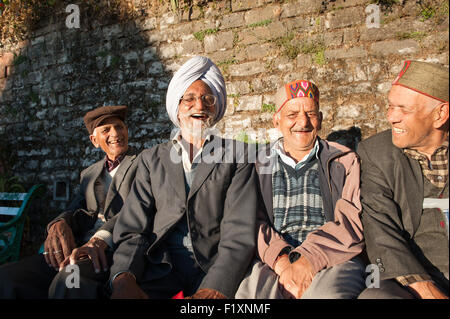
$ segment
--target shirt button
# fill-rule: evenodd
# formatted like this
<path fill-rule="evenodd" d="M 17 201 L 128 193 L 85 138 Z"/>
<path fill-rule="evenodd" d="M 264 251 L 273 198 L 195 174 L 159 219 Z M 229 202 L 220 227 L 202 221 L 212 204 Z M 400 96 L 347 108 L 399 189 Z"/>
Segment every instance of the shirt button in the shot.
<path fill-rule="evenodd" d="M 382 266 L 379 270 L 380 272 L 384 272 L 385 270 Z"/>

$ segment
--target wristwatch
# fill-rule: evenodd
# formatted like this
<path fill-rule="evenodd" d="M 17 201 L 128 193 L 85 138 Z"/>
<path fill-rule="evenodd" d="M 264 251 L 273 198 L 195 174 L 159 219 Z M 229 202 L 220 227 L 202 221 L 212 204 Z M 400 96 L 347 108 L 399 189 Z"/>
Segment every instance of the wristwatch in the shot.
<path fill-rule="evenodd" d="M 298 260 L 301 256 L 301 254 L 299 252 L 295 251 L 291 251 L 288 256 L 289 258 L 290 263 L 293 263 Z"/>

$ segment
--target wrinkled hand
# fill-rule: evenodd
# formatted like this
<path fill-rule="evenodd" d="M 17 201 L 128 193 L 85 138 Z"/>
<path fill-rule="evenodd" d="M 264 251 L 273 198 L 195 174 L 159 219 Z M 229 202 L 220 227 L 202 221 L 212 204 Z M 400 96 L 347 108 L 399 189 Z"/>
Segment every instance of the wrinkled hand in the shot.
<path fill-rule="evenodd" d="M 73 250 L 70 256 L 67 257 L 59 266 L 59 271 L 69 264 L 73 265 L 77 263 L 76 262 L 81 260 L 87 258 L 91 259 L 95 272 L 98 273 L 102 270 L 106 272 L 109 268 L 106 257 L 105 251 L 108 247 L 107 243 L 103 240 L 96 237 L 92 237 L 87 243 L 80 247 Z"/>
<path fill-rule="evenodd" d="M 226 296 L 215 290 L 213 289 L 205 288 L 199 290 L 194 294 L 191 296 L 184 298 L 187 299 L 227 299 Z"/>
<path fill-rule="evenodd" d="M 275 263 L 274 268 L 275 273 L 279 276 L 280 276 L 283 271 L 292 264 L 290 263 L 289 259 L 289 256 L 286 254 L 281 256 L 280 256 Z"/>
<path fill-rule="evenodd" d="M 48 265 L 58 270 L 59 268 L 59 264 L 72 253 L 72 250 L 76 247 L 75 240 L 74 236 L 70 227 L 65 220 L 60 220 L 51 225 L 48 232 L 48 235 L 44 243 L 44 258 Z"/>
<path fill-rule="evenodd" d="M 279 281 L 282 286 L 287 294 L 284 294 L 288 297 L 299 299 L 310 285 L 314 276 L 314 272 L 311 265 L 306 258 L 302 256 L 283 271 L 280 276 Z"/>
<path fill-rule="evenodd" d="M 111 299 L 149 299 L 148 295 L 140 288 L 135 279 L 130 273 L 122 273 L 113 280 L 112 287 L 112 292 Z"/>
<path fill-rule="evenodd" d="M 408 286 L 415 296 L 421 299 L 449 299 L 449 297 L 445 294 L 431 282 L 425 281 L 427 282 L 416 282 Z"/>

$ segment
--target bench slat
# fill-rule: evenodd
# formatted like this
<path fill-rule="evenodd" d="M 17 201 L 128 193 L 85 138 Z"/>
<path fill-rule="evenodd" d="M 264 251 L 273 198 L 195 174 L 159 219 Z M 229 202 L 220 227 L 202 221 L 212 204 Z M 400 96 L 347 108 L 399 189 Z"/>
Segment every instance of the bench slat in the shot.
<path fill-rule="evenodd" d="M 8 200 L 23 201 L 25 198 L 27 194 L 28 193 L 0 193 L 0 200 Z"/>
<path fill-rule="evenodd" d="M 16 216 L 18 213 L 20 209 L 20 207 L 0 207 L 0 215 Z"/>

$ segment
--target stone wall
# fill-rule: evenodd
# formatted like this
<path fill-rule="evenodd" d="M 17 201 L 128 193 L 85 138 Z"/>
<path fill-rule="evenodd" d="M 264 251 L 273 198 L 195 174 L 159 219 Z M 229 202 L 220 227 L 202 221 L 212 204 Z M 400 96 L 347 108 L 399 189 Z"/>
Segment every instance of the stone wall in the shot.
<path fill-rule="evenodd" d="M 0 148 L 8 148 L 17 155 L 12 171 L 27 185 L 44 182 L 48 186 L 49 206 L 55 209 L 65 208 L 67 200 L 52 200 L 55 182 L 68 182 L 70 195 L 75 191 L 80 171 L 101 158 L 102 154 L 91 145 L 82 120 L 83 113 L 97 106 L 112 104 L 127 104 L 131 111 L 128 121 L 131 145 L 141 150 L 167 140 L 172 128 L 164 107 L 165 93 L 172 73 L 192 55 L 209 56 L 223 71 L 227 83 L 228 107 L 225 117 L 218 126 L 224 136 L 248 140 L 266 141 L 277 137 L 278 133 L 272 127 L 274 93 L 281 84 L 299 78 L 314 81 L 321 89 L 321 109 L 324 115 L 322 138 L 334 131 L 356 126 L 360 128 L 364 138 L 388 128 L 385 118 L 387 92 L 404 59 L 414 59 L 436 62 L 448 66 L 448 1 L 432 1 L 400 0 L 390 6 L 391 1 L 380 1 L 380 28 L 371 28 L 369 4 L 376 1 L 354 0 L 338 0 L 332 1 L 310 0 L 285 1 L 259 0 L 204 1 L 188 10 L 174 12 L 165 1 L 159 1 L 160 6 L 151 10 L 145 6 L 146 1 L 133 0 L 138 17 L 132 21 L 118 23 L 113 18 L 100 21 L 82 15 L 80 28 L 68 29 L 65 23 L 67 14 L 63 11 L 53 12 L 41 22 L 41 26 L 29 40 L 18 43 L 2 44 L 0 55 Z M 434 6 L 433 14 L 424 13 L 424 2 Z"/>

